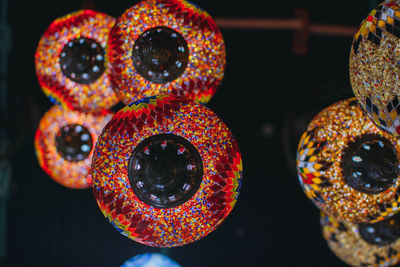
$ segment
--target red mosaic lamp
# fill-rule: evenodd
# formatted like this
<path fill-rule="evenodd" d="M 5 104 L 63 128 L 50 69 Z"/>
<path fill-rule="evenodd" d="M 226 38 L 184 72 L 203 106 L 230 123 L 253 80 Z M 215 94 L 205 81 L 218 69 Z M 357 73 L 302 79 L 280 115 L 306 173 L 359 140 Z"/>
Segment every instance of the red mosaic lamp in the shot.
<path fill-rule="evenodd" d="M 36 154 L 40 165 L 49 176 L 55 181 L 66 187 L 77 189 L 89 188 L 93 184 L 89 175 L 94 145 L 102 129 L 111 118 L 112 114 L 108 112 L 104 112 L 96 115 L 83 113 L 62 108 L 56 104 L 43 116 L 39 123 L 34 142 Z"/>
<path fill-rule="evenodd" d="M 35 56 L 35 62 L 36 72 L 40 86 L 45 94 L 54 102 L 68 108 L 84 112 L 100 112 L 113 106 L 119 101 L 117 96 L 113 90 L 111 82 L 108 76 L 108 70 L 105 64 L 105 49 L 107 42 L 109 32 L 115 23 L 115 19 L 103 13 L 91 10 L 81 10 L 61 17 L 52 22 L 41 38 L 38 45 Z"/>
<path fill-rule="evenodd" d="M 226 57 L 225 46 L 222 35 L 211 16 L 202 9 L 184 0 L 146 0 L 138 3 L 124 12 L 118 19 L 110 34 L 107 49 L 108 66 L 111 70 L 111 77 L 115 85 L 115 90 L 125 104 L 130 104 L 144 97 L 162 94 L 170 94 L 206 103 L 211 99 L 220 84 L 224 74 Z"/>
<path fill-rule="evenodd" d="M 241 156 L 237 143 L 226 125 L 210 110 L 197 102 L 168 95 L 162 95 L 142 99 L 117 112 L 104 129 L 96 144 L 92 165 L 93 191 L 98 204 L 104 215 L 120 233 L 142 244 L 157 247 L 170 247 L 181 246 L 199 240 L 217 228 L 226 218 L 234 207 L 241 186 L 242 172 Z"/>

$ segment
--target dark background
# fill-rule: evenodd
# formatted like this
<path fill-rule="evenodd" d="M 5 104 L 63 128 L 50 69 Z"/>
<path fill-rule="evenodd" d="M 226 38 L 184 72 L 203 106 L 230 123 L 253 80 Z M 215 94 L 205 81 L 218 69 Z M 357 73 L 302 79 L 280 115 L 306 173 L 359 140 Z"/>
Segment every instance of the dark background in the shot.
<path fill-rule="evenodd" d="M 319 212 L 302 192 L 293 168 L 293 162 L 300 132 L 317 112 L 335 101 L 352 95 L 349 82 L 348 61 L 352 37 L 310 35 L 307 55 L 300 56 L 292 54 L 293 30 L 222 30 L 227 48 L 227 67 L 223 83 L 208 106 L 220 116 L 236 137 L 241 150 L 244 164 L 244 178 L 242 190 L 235 208 L 223 225 L 208 236 L 194 243 L 178 248 L 167 249 L 169 256 L 184 266 L 345 266 L 328 248 L 320 233 Z M 156 248 L 148 247 L 135 242 L 119 234 L 106 220 L 101 213 L 90 190 L 72 190 L 55 183 L 38 165 L 33 146 L 33 138 L 39 119 L 52 105 L 42 92 L 37 81 L 34 68 L 34 54 L 38 41 L 45 30 L 54 19 L 79 9 L 82 1 L 20 1 L 12 0 L 7 13 L 12 31 L 13 45 L 9 60 L 8 88 L 9 92 L 9 114 L 5 123 L 13 143 L 17 143 L 10 158 L 13 165 L 13 183 L 8 215 L 8 249 L 7 260 L 11 266 L 119 266 L 126 260 L 143 252 L 161 252 Z M 318 1 L 314 0 L 262 1 L 197 0 L 196 2 L 214 17 L 291 18 L 299 6 L 309 10 L 311 23 L 337 24 L 352 26 L 358 26 L 371 8 L 369 1 Z M 117 17 L 136 1 L 99 1 L 94 1 L 96 9 Z"/>

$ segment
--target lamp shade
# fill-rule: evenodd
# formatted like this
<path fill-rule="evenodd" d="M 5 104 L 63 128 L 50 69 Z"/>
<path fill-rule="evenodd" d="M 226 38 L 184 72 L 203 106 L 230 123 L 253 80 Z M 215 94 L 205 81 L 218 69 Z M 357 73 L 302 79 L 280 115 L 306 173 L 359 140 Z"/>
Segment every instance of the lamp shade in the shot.
<path fill-rule="evenodd" d="M 138 3 L 127 10 L 119 17 L 115 26 L 110 33 L 107 50 L 107 55 L 112 79 L 115 84 L 115 90 L 125 104 L 130 104 L 144 97 L 162 94 L 170 94 L 187 98 L 204 103 L 208 102 L 214 94 L 222 80 L 225 68 L 225 45 L 221 34 L 214 21 L 207 12 L 192 3 L 182 0 L 146 0 Z"/>
<path fill-rule="evenodd" d="M 362 23 L 354 37 L 353 43 L 350 55 L 350 78 L 353 90 L 357 99 L 364 111 L 379 128 L 390 133 L 396 137 L 400 135 L 400 106 L 399 102 L 400 92 L 400 70 L 398 67 L 400 60 L 400 1 L 390 0 L 386 0 L 375 8 Z"/>
<path fill-rule="evenodd" d="M 35 56 L 35 64 L 37 77 L 44 93 L 54 102 L 70 109 L 86 112 L 100 112 L 104 109 L 110 108 L 118 102 L 118 98 L 112 88 L 105 62 L 105 49 L 110 29 L 115 23 L 115 19 L 103 13 L 91 10 L 80 10 L 56 19 L 50 25 L 40 39 Z"/>
<path fill-rule="evenodd" d="M 94 145 L 98 136 L 103 128 L 113 115 L 109 112 L 104 112 L 101 114 L 95 115 L 64 109 L 56 104 L 43 116 L 39 123 L 39 126 L 36 132 L 34 144 L 37 157 L 40 165 L 53 180 L 68 188 L 81 189 L 90 187 L 92 183 L 90 176 L 91 157 L 93 153 Z"/>
<path fill-rule="evenodd" d="M 399 178 L 400 140 L 381 130 L 373 124 L 358 105 L 356 100 L 352 98 L 334 104 L 320 112 L 309 124 L 300 141 L 297 154 L 297 167 L 300 183 L 307 196 L 324 212 L 341 220 L 358 223 L 363 222 L 374 222 L 379 221 L 396 213 L 400 201 Z"/>
<path fill-rule="evenodd" d="M 134 257 L 124 262 L 121 266 L 122 267 L 180 267 L 180 265 L 168 257 L 158 253 L 144 253 L 146 254 L 141 254 Z"/>
<path fill-rule="evenodd" d="M 120 233 L 143 244 L 158 247 L 168 247 L 181 246 L 198 240 L 213 231 L 224 221 L 235 205 L 241 183 L 242 162 L 238 146 L 233 136 L 225 124 L 210 110 L 199 103 L 173 96 L 161 96 L 145 98 L 128 106 L 116 113 L 112 120 L 105 127 L 96 144 L 92 166 L 93 190 L 98 204 L 104 215 Z"/>
<path fill-rule="evenodd" d="M 344 262 L 352 266 L 378 266 L 380 267 L 396 265 L 400 260 L 400 219 L 398 214 L 383 221 L 373 224 L 362 224 L 344 223 L 321 212 L 321 225 L 323 237 L 327 242 L 329 247 L 334 254 Z"/>

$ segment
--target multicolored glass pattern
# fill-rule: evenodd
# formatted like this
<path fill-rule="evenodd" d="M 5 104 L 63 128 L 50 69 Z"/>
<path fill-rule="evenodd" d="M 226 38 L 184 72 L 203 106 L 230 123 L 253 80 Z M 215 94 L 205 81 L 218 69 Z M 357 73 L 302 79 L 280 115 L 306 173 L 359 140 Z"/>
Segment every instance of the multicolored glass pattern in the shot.
<path fill-rule="evenodd" d="M 168 257 L 161 254 L 155 253 L 144 253 L 146 254 L 141 254 L 134 257 L 124 262 L 121 266 L 122 267 L 180 267 L 180 265 Z"/>
<path fill-rule="evenodd" d="M 350 223 L 344 223 L 337 220 L 333 217 L 328 216 L 321 212 L 321 227 L 323 236 L 332 252 L 340 259 L 347 264 L 354 266 L 360 266 L 364 267 L 371 266 L 375 266 L 380 267 L 396 265 L 400 260 L 400 239 L 388 245 L 380 246 L 368 243 L 360 235 L 358 225 Z"/>
<path fill-rule="evenodd" d="M 96 144 L 92 165 L 93 190 L 99 206 L 104 215 L 120 233 L 136 241 L 146 245 L 157 247 L 170 247 L 181 246 L 199 240 L 214 230 L 224 221 L 235 205 L 241 185 L 242 177 L 242 164 L 241 155 L 236 141 L 226 125 L 210 110 L 201 104 L 174 96 L 161 95 L 161 96 L 145 98 L 127 106 L 115 114 L 113 118 L 104 129 Z M 136 146 L 144 140 L 157 134 L 172 134 L 188 140 L 197 150 L 201 157 L 203 165 L 203 177 L 199 188 L 190 199 L 177 207 L 163 209 L 148 205 L 141 201 L 131 188 L 128 175 L 128 166 L 130 158 Z"/>
<path fill-rule="evenodd" d="M 47 174 L 55 181 L 66 187 L 77 189 L 81 189 L 90 187 L 92 183 L 90 175 L 91 157 L 93 153 L 94 144 L 106 123 L 111 119 L 112 113 L 103 112 L 103 114 L 97 115 L 87 114 L 62 108 L 56 104 L 44 115 L 40 121 L 34 140 L 36 154 L 40 165 Z M 89 130 L 93 141 L 92 150 L 87 158 L 79 161 L 73 161 L 65 159 L 57 150 L 56 145 L 56 137 L 60 130 L 67 125 L 73 125 L 73 124 L 82 126 Z"/>
<path fill-rule="evenodd" d="M 397 137 L 400 135 L 400 106 L 398 106 L 400 94 L 400 84 L 399 79 L 400 75 L 399 64 L 400 48 L 400 1 L 396 0 L 386 0 L 375 8 L 362 23 L 354 37 L 352 49 L 350 55 L 350 77 L 352 86 L 355 96 L 366 113 L 373 121 L 377 126 Z"/>
<path fill-rule="evenodd" d="M 115 19 L 103 13 L 91 10 L 81 10 L 61 17 L 52 22 L 43 35 L 40 40 L 36 51 L 35 58 L 36 73 L 38 78 L 39 83 L 43 91 L 50 99 L 54 103 L 59 104 L 70 109 L 86 112 L 100 112 L 104 109 L 110 108 L 118 102 L 118 98 L 112 88 L 107 69 L 95 80 L 89 83 L 82 83 L 74 81 L 65 75 L 62 68 L 61 59 L 63 49 L 69 44 L 71 45 L 78 40 L 84 41 L 90 40 L 90 45 L 101 45 L 101 49 L 97 47 L 103 53 L 97 54 L 95 60 L 104 65 L 105 57 L 104 53 L 107 42 L 109 31 L 115 23 Z M 99 71 L 99 66 L 93 65 L 93 72 Z M 72 72 L 72 77 L 76 76 Z M 84 73 L 84 77 L 88 75 Z"/>
<path fill-rule="evenodd" d="M 110 34 L 107 49 L 108 66 L 111 70 L 111 77 L 115 85 L 115 90 L 125 104 L 129 104 L 144 97 L 161 94 L 172 94 L 204 103 L 209 101 L 221 83 L 224 74 L 226 59 L 225 46 L 222 35 L 210 15 L 198 7 L 183 0 L 145 0 L 131 7 L 122 14 Z M 157 27 L 167 27 L 179 33 L 186 41 L 189 52 L 188 64 L 183 73 L 176 79 L 167 83 L 154 83 L 141 76 L 133 66 L 132 53 L 135 42 L 141 34 L 148 30 Z"/>
<path fill-rule="evenodd" d="M 400 141 L 391 135 L 380 130 L 366 117 L 354 97 L 334 104 L 320 112 L 309 124 L 300 141 L 297 156 L 297 167 L 300 184 L 307 196 L 312 200 L 315 205 L 326 213 L 341 220 L 358 223 L 363 222 L 377 222 L 396 213 L 400 204 L 400 179 L 395 179 L 394 184 L 382 192 L 375 194 L 362 193 L 349 185 L 344 178 L 342 166 L 342 158 L 346 149 L 350 143 L 362 136 L 373 134 L 386 139 L 394 146 L 399 159 L 400 151 Z"/>

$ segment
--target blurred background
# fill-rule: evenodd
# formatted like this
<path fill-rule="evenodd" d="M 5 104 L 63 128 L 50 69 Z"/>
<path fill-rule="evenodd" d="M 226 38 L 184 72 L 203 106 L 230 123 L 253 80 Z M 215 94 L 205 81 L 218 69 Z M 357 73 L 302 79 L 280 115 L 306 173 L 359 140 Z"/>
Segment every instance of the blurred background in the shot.
<path fill-rule="evenodd" d="M 345 266 L 329 249 L 321 234 L 319 212 L 301 191 L 295 169 L 295 155 L 300 135 L 314 115 L 332 103 L 352 96 L 348 71 L 348 61 L 352 39 L 351 34 L 328 35 L 311 33 L 309 26 L 315 24 L 347 26 L 354 31 L 368 13 L 380 1 L 347 1 L 323 2 L 315 0 L 258 1 L 194 0 L 216 19 L 227 18 L 293 19 L 296 14 L 302 14 L 304 27 L 296 31 L 287 29 L 244 29 L 221 27 L 227 48 L 227 67 L 222 85 L 207 106 L 219 115 L 236 137 L 243 157 L 244 179 L 241 193 L 233 212 L 218 229 L 199 241 L 182 247 L 163 250 L 173 259 L 183 266 Z M 34 54 L 41 35 L 54 19 L 83 7 L 92 8 L 116 17 L 138 1 L 51 1 L 47 0 L 23 1 L 12 0 L 9 4 L 6 14 L 11 28 L 12 46 L 9 57 L 7 81 L 8 81 L 7 110 L 2 112 L 0 127 L 7 130 L 12 145 L 7 156 L 12 165 L 11 193 L 8 204 L 7 229 L 7 250 L 5 266 L 119 266 L 126 260 L 140 253 L 161 251 L 137 243 L 119 234 L 100 212 L 91 190 L 74 190 L 63 187 L 55 182 L 39 167 L 33 145 L 34 135 L 40 118 L 52 105 L 40 88 L 35 75 Z"/>

